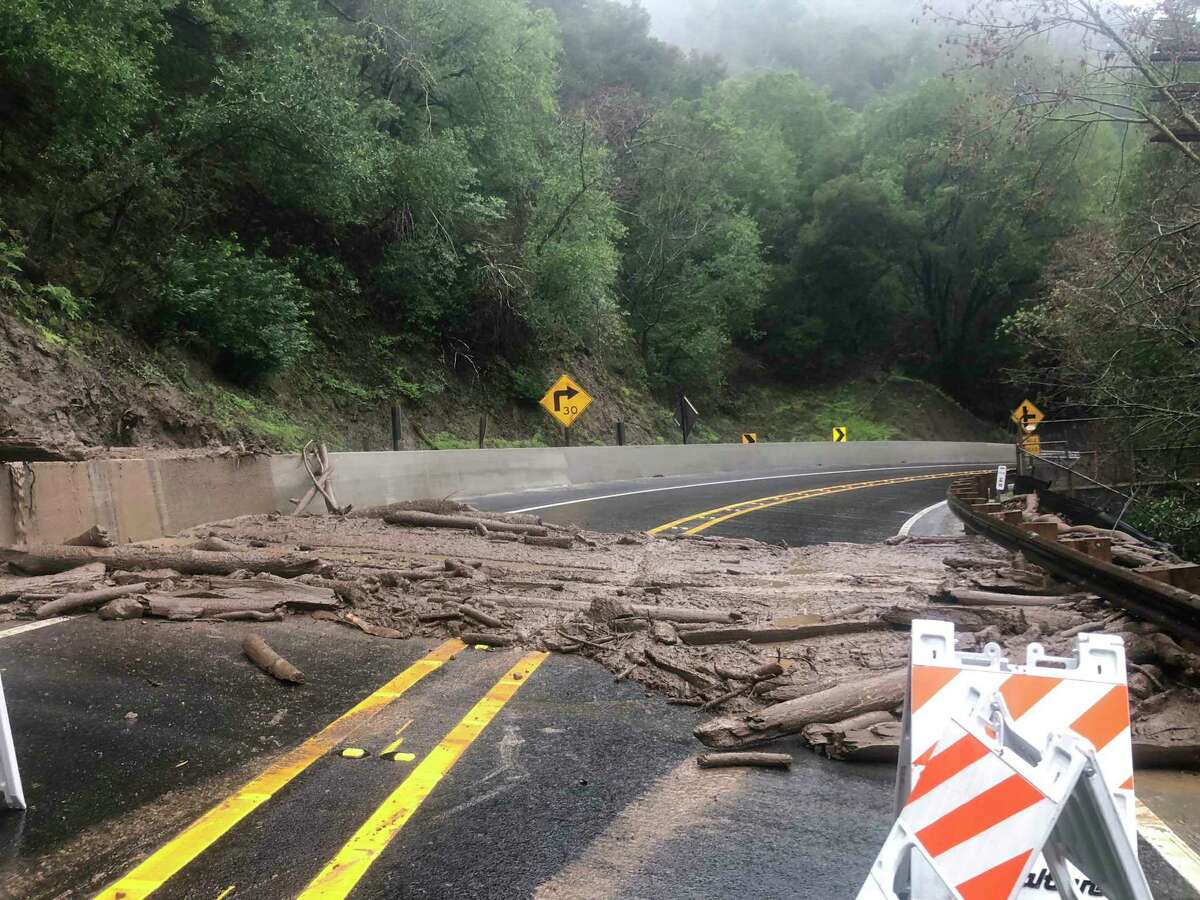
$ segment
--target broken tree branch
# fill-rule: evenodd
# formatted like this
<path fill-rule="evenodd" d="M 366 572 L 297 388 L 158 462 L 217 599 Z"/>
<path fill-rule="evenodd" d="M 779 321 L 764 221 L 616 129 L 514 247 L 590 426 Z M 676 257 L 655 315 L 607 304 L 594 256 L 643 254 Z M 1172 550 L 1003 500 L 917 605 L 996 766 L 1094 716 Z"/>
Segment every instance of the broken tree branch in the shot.
<path fill-rule="evenodd" d="M 243 638 L 242 649 L 246 656 L 258 667 L 278 680 L 296 684 L 305 684 L 305 677 L 302 672 L 271 648 L 262 637 L 252 634 L 248 634 Z"/>

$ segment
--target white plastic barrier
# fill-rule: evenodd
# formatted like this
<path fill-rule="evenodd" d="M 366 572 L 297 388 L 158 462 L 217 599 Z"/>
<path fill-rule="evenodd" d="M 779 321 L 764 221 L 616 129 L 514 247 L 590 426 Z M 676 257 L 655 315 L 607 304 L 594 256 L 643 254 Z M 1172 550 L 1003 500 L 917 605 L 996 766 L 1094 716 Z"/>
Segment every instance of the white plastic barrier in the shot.
<path fill-rule="evenodd" d="M 17 762 L 4 695 L 2 681 L 0 681 L 0 789 L 3 793 L 4 802 L 7 807 L 22 810 L 26 808 Z"/>

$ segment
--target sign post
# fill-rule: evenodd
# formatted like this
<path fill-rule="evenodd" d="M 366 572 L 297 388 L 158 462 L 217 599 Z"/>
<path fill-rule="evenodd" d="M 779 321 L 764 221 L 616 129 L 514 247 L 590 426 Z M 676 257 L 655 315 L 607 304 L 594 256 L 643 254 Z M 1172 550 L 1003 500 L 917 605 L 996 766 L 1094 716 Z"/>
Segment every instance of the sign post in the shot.
<path fill-rule="evenodd" d="M 684 445 L 688 444 L 691 433 L 699 417 L 699 412 L 683 392 L 679 393 L 678 412 L 678 422 L 681 428 Z"/>

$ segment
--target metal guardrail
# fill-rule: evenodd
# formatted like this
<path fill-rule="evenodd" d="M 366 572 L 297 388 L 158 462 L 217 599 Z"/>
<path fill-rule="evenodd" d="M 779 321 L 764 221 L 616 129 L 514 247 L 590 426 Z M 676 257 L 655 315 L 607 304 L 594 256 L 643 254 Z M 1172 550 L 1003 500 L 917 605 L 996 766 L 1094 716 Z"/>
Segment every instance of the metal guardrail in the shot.
<path fill-rule="evenodd" d="M 1049 541 L 986 513 L 976 511 L 971 504 L 958 496 L 953 485 L 947 495 L 948 507 L 969 529 L 1010 550 L 1023 553 L 1028 560 L 1059 576 L 1099 595 L 1109 602 L 1186 639 L 1200 640 L 1200 596 L 1137 574 L 1125 568 L 1095 559 L 1057 542 Z"/>

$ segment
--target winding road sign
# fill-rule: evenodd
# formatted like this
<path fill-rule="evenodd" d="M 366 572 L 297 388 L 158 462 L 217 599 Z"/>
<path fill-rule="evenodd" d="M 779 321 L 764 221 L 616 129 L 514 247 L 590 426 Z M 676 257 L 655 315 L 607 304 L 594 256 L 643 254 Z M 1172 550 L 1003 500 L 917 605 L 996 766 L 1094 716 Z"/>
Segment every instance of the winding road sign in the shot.
<path fill-rule="evenodd" d="M 832 431 L 832 438 L 833 442 L 848 442 L 848 431 L 846 426 L 835 426 Z"/>
<path fill-rule="evenodd" d="M 754 444 L 758 443 L 758 437 L 756 433 L 743 433 L 741 436 L 741 444 Z"/>
<path fill-rule="evenodd" d="M 569 428 L 593 401 L 592 397 L 567 374 L 563 374 L 540 401 L 540 405 L 544 408 L 565 427 Z"/>

